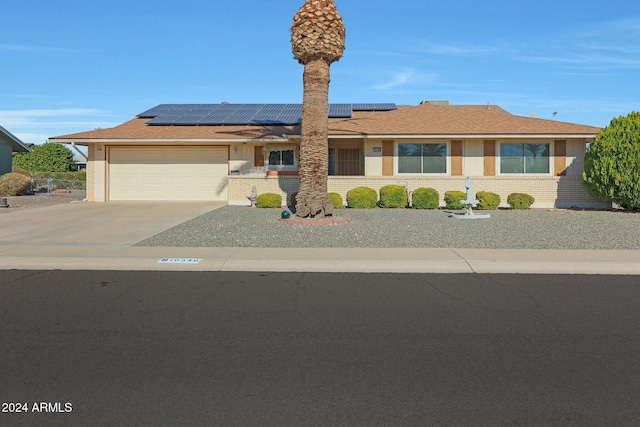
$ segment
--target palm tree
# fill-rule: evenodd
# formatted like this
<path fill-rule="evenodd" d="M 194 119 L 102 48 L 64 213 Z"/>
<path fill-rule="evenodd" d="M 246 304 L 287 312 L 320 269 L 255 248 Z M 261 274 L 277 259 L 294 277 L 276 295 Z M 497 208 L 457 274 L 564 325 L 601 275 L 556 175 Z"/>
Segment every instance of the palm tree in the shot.
<path fill-rule="evenodd" d="M 301 217 L 330 216 L 333 211 L 333 205 L 327 189 L 328 169 L 328 94 L 330 78 L 330 64 L 341 59 L 345 48 L 345 28 L 341 17 L 337 10 L 333 0 L 307 0 L 294 17 L 291 32 L 292 51 L 296 60 L 304 66 L 303 83 L 304 87 L 301 129 L 301 141 L 299 165 L 300 175 L 300 185 L 297 197 L 296 214 Z"/>

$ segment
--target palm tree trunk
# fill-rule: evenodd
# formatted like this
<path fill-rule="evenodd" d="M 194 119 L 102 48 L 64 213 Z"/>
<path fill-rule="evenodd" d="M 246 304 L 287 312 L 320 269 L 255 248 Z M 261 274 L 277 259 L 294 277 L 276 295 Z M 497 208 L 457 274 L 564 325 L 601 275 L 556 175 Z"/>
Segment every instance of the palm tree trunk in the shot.
<path fill-rule="evenodd" d="M 327 60 L 320 58 L 309 61 L 304 68 L 303 83 L 304 87 L 299 171 L 300 175 L 300 185 L 297 197 L 296 215 L 302 217 L 314 217 L 320 214 L 329 215 L 333 214 L 333 206 L 327 189 L 328 163 L 328 94 L 330 78 L 330 64 Z"/>

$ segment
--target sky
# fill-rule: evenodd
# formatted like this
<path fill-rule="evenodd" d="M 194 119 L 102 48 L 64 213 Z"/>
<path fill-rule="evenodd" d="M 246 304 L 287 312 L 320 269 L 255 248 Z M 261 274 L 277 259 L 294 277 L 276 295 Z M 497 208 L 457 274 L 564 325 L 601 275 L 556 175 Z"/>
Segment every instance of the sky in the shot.
<path fill-rule="evenodd" d="M 303 0 L 163 1 L 23 0 L 6 2 L 0 15 L 0 124 L 24 142 L 39 144 L 54 136 L 116 126 L 157 105 L 167 103 L 302 103 L 302 66 L 291 57 L 290 25 Z M 424 100 L 447 100 L 456 105 L 492 103 L 514 114 L 604 127 L 614 118 L 640 109 L 640 2 L 633 0 L 467 0 L 445 1 L 406 0 L 334 0 L 346 26 L 346 50 L 342 59 L 331 66 L 330 103 L 392 102 L 401 105 L 417 105 Z"/>

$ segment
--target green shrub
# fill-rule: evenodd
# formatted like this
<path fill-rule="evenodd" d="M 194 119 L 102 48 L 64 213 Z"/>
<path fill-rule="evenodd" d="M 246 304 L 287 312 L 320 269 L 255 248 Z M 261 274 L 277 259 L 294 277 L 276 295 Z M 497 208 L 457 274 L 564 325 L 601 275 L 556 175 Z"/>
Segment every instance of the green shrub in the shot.
<path fill-rule="evenodd" d="M 12 172 L 2 175 L 0 178 L 0 196 L 20 196 L 28 194 L 31 187 L 31 179 L 27 176 L 23 174 L 19 173 Z"/>
<path fill-rule="evenodd" d="M 329 193 L 330 197 L 331 197 L 334 209 L 340 209 L 344 207 L 342 197 L 337 193 Z"/>
<path fill-rule="evenodd" d="M 278 194 L 272 193 L 263 193 L 256 198 L 256 206 L 259 208 L 280 208 L 282 205 L 282 196 Z"/>
<path fill-rule="evenodd" d="M 447 209 L 462 209 L 466 207 L 459 202 L 465 200 L 466 200 L 466 193 L 462 191 L 456 190 L 446 191 L 444 197 L 445 205 Z"/>
<path fill-rule="evenodd" d="M 347 206 L 351 208 L 355 208 L 366 209 L 375 208 L 377 204 L 377 193 L 374 189 L 367 187 L 357 187 L 347 192 Z"/>
<path fill-rule="evenodd" d="M 407 188 L 402 186 L 396 185 L 387 185 L 380 188 L 380 207 L 387 208 L 405 208 L 408 203 L 408 193 Z"/>
<path fill-rule="evenodd" d="M 528 194 L 522 193 L 512 193 L 508 195 L 507 201 L 509 205 L 510 205 L 512 209 L 528 209 L 535 201 L 534 197 Z"/>
<path fill-rule="evenodd" d="M 590 144 L 585 156 L 583 178 L 585 187 L 591 195 L 601 201 L 614 203 L 627 210 L 640 209 L 640 112 L 632 112 L 627 116 L 613 119 L 608 126 L 601 130 Z"/>
<path fill-rule="evenodd" d="M 416 209 L 437 209 L 439 206 L 439 193 L 435 189 L 431 188 L 418 188 L 412 192 L 412 207 Z"/>
<path fill-rule="evenodd" d="M 295 208 L 295 207 L 297 203 L 297 196 L 298 192 L 293 192 L 290 196 L 289 202 L 289 206 Z"/>
<path fill-rule="evenodd" d="M 73 152 L 68 148 L 61 144 L 53 143 L 45 143 L 41 145 L 34 145 L 31 152 L 23 153 L 16 155 L 13 159 L 13 166 L 21 168 L 30 171 L 61 172 L 76 170 L 76 163 L 73 157 Z"/>
<path fill-rule="evenodd" d="M 479 191 L 476 195 L 476 199 L 479 201 L 477 208 L 483 210 L 496 210 L 500 204 L 501 200 L 500 196 L 496 193 L 483 191 Z"/>

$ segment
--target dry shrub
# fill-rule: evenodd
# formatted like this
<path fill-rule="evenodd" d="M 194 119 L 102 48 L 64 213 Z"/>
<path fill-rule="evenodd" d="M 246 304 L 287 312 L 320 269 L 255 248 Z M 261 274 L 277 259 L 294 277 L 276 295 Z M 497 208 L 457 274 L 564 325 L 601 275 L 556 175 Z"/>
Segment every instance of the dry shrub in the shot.
<path fill-rule="evenodd" d="M 20 173 L 11 172 L 1 176 L 0 179 L 0 196 L 20 196 L 28 194 L 31 186 L 31 179 L 25 175 Z"/>

